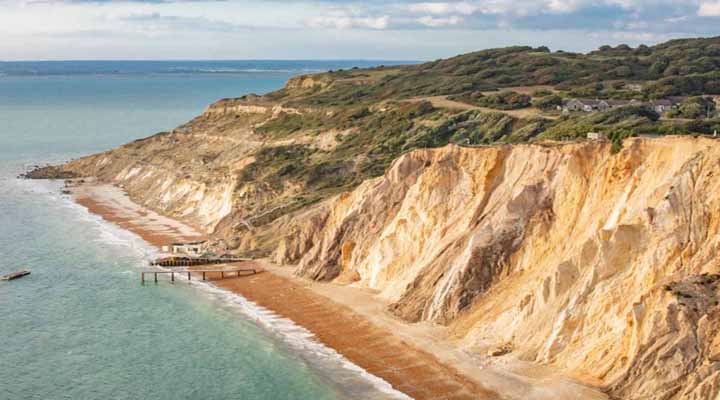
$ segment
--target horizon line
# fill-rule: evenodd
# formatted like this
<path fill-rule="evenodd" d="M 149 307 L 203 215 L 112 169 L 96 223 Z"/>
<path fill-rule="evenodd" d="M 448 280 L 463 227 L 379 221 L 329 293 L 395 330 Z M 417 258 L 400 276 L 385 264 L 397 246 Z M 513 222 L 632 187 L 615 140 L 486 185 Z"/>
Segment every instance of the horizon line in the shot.
<path fill-rule="evenodd" d="M 199 61 L 222 62 L 236 62 L 259 61 L 275 62 L 280 61 L 306 62 L 309 61 L 325 61 L 323 62 L 338 61 L 387 62 L 426 62 L 432 60 L 426 59 L 411 59 L 373 58 L 289 58 L 285 59 L 279 58 L 248 58 L 244 59 L 220 58 L 216 59 L 210 58 L 159 58 L 157 59 L 149 58 L 147 59 L 18 59 L 0 60 L 0 63 L 27 62 L 178 62 Z"/>

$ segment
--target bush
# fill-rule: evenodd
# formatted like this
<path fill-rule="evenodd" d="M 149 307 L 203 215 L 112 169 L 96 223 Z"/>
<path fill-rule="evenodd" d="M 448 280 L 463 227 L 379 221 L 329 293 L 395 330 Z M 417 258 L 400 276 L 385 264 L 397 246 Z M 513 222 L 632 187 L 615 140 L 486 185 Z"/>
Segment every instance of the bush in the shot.
<path fill-rule="evenodd" d="M 675 114 L 683 118 L 695 119 L 712 116 L 714 114 L 716 107 L 715 102 L 711 98 L 699 96 L 689 99 L 682 103 Z"/>
<path fill-rule="evenodd" d="M 532 97 L 536 98 L 537 97 L 545 97 L 553 95 L 553 92 L 549 90 L 543 89 L 539 90 L 537 90 L 532 93 Z"/>
<path fill-rule="evenodd" d="M 635 136 L 636 134 L 634 130 L 630 129 L 613 129 L 608 132 L 607 135 L 612 144 L 611 147 L 611 152 L 615 154 L 619 152 L 622 148 L 622 144 L 625 138 Z"/>
<path fill-rule="evenodd" d="M 487 95 L 478 94 L 478 92 L 467 93 L 457 96 L 450 96 L 450 99 L 464 102 L 484 107 L 503 110 L 519 109 L 529 107 L 531 103 L 531 97 L 527 95 L 522 94 L 512 91 L 503 91 L 505 92 L 494 93 Z"/>
<path fill-rule="evenodd" d="M 562 98 L 557 95 L 552 95 L 532 100 L 532 105 L 542 110 L 552 110 L 559 106 L 562 106 Z"/>

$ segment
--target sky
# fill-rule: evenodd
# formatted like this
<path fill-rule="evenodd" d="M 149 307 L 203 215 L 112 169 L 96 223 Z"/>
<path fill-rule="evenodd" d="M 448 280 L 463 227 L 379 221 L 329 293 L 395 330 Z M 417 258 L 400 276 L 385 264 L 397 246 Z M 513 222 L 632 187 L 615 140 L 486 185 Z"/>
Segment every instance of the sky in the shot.
<path fill-rule="evenodd" d="M 378 0 L 357 1 L 287 0 L 246 1 L 235 0 L 0 0 L 0 60 L 163 59 L 345 59 L 430 60 L 481 49 L 514 45 L 548 46 L 553 50 L 590 51 L 604 44 L 652 44 L 679 37 L 720 36 L 720 0 L 472 0 L 450 1 Z"/>

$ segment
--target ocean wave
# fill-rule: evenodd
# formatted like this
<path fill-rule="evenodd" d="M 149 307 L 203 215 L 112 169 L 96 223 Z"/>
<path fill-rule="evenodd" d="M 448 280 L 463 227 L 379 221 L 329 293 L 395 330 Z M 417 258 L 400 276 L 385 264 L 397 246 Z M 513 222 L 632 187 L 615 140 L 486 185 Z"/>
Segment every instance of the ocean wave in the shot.
<path fill-rule="evenodd" d="M 365 381 L 375 390 L 385 395 L 387 399 L 395 399 L 412 400 L 409 396 L 395 389 L 385 380 L 369 373 L 359 366 L 355 364 L 333 349 L 316 340 L 314 334 L 290 319 L 280 316 L 272 311 L 260 306 L 240 295 L 220 288 L 206 281 L 190 280 L 190 284 L 200 287 L 207 293 L 212 295 L 224 304 L 232 306 L 264 328 L 274 334 L 294 351 L 302 355 L 310 355 L 316 360 L 308 360 L 321 370 L 331 371 L 335 381 L 351 380 L 356 377 Z"/>
<path fill-rule="evenodd" d="M 118 247 L 122 246 L 125 250 L 129 249 L 138 262 L 145 262 L 156 257 L 160 252 L 138 235 L 115 224 L 107 221 L 95 214 L 90 213 L 88 209 L 78 204 L 68 195 L 61 194 L 62 181 L 13 179 L 14 183 L 18 186 L 22 193 L 32 196 L 42 195 L 52 204 L 61 209 L 63 213 L 67 213 L 69 218 L 88 225 L 88 229 L 94 229 L 97 234 L 92 241 Z"/>

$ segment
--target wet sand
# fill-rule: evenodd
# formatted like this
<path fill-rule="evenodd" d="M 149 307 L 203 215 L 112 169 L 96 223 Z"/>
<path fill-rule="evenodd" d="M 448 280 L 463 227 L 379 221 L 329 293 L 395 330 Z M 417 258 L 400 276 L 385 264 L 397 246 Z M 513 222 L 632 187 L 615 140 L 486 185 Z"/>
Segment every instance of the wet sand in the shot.
<path fill-rule="evenodd" d="M 396 389 L 416 399 L 603 399 L 607 397 L 600 392 L 538 366 L 518 361 L 500 365 L 477 359 L 463 352 L 446 339 L 443 327 L 404 323 L 388 314 L 385 307 L 369 290 L 308 281 L 293 275 L 294 268 L 290 266 L 280 267 L 261 260 L 227 265 L 227 268 L 252 267 L 259 269 L 259 274 L 221 280 L 208 275 L 214 285 L 241 295 L 263 307 L 290 319 L 312 332 L 317 340 L 332 348 L 357 365 L 388 382 Z M 178 221 L 162 216 L 132 202 L 121 189 L 107 185 L 84 185 L 71 188 L 77 202 L 103 218 L 137 234 L 157 247 L 175 241 L 197 240 L 204 237 L 198 230 Z"/>

